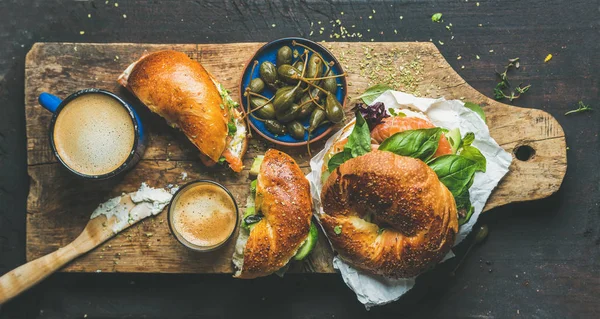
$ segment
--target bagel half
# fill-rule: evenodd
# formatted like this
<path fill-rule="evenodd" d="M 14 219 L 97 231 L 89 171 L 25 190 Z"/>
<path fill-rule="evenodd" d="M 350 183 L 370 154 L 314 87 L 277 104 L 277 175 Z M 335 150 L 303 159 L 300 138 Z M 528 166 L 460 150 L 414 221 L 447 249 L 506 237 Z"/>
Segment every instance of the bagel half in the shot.
<path fill-rule="evenodd" d="M 198 149 L 201 153 L 201 159 L 207 166 L 211 166 L 223 160 L 228 162 L 232 170 L 239 172 L 243 169 L 242 159 L 247 149 L 246 128 L 236 102 L 231 99 L 227 92 L 200 63 L 189 58 L 185 53 L 168 50 L 146 54 L 128 67 L 118 78 L 118 82 L 132 93 L 153 112 L 166 119 L 170 126 L 179 128 Z"/>
<path fill-rule="evenodd" d="M 266 152 L 257 178 L 255 212 L 262 212 L 263 218 L 255 224 L 248 234 L 247 230 L 241 229 L 239 234 L 233 261 L 237 268 L 234 277 L 248 279 L 269 275 L 285 266 L 308 238 L 312 214 L 312 202 L 309 183 L 295 161 L 288 155 L 280 151 L 270 149 Z M 243 259 L 238 257 L 243 255 Z"/>
<path fill-rule="evenodd" d="M 333 171 L 325 182 L 321 195 L 324 214 L 319 218 L 330 241 L 340 257 L 354 266 L 370 273 L 395 278 L 413 277 L 433 266 L 445 256 L 451 248 L 458 230 L 457 212 L 454 198 L 448 189 L 442 184 L 433 170 L 420 160 L 397 155 L 390 152 L 375 150 L 364 155 L 348 160 Z"/>

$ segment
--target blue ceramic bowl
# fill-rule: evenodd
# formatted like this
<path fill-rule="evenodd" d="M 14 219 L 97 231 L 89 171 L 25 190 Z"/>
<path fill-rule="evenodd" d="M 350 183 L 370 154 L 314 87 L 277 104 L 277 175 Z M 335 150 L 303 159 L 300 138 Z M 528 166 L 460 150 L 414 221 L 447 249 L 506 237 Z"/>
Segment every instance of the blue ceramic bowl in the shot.
<path fill-rule="evenodd" d="M 331 68 L 334 75 L 338 75 L 344 73 L 341 65 L 329 50 L 317 43 L 306 39 L 293 37 L 275 40 L 266 44 L 258 50 L 252 58 L 247 63 L 240 82 L 240 100 L 245 110 L 248 111 L 247 99 L 243 95 L 251 80 L 259 77 L 259 67 L 262 62 L 269 61 L 275 64 L 277 51 L 282 47 L 286 45 L 302 54 L 305 49 L 300 46 L 293 46 L 293 41 L 309 47 L 320 54 L 327 63 L 331 61 L 335 63 Z M 307 144 L 308 136 L 306 131 L 303 140 L 297 140 L 288 134 L 282 135 L 276 135 L 268 131 L 265 127 L 264 123 L 250 116 L 250 126 L 257 132 L 266 139 L 277 144 L 289 146 L 299 146 Z M 337 78 L 338 87 L 336 96 L 341 105 L 345 106 L 347 91 L 347 84 L 345 76 Z M 332 129 L 333 124 L 326 124 L 319 127 L 312 132 L 310 142 L 316 141 L 327 135 Z M 270 99 L 276 93 L 268 87 L 261 94 Z M 309 119 L 305 119 L 302 123 L 306 129 L 309 125 Z M 251 75 L 252 67 L 255 60 L 259 62 Z"/>

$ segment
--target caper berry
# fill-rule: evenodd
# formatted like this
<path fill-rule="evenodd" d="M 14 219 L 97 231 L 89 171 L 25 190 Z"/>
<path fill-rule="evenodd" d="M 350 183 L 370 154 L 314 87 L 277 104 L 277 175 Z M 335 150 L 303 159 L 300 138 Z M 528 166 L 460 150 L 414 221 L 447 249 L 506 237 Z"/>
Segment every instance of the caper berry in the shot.
<path fill-rule="evenodd" d="M 305 129 L 303 125 L 300 122 L 296 121 L 292 121 L 286 125 L 288 131 L 290 135 L 294 138 L 298 140 L 303 140 L 305 135 Z"/>
<path fill-rule="evenodd" d="M 319 108 L 315 108 L 310 118 L 308 132 L 311 133 L 322 123 L 326 116 L 325 111 Z"/>
<path fill-rule="evenodd" d="M 325 108 L 327 117 L 332 123 L 340 123 L 344 118 L 344 113 L 343 109 L 341 105 L 337 99 L 333 94 L 329 93 L 326 98 Z"/>
<path fill-rule="evenodd" d="M 256 93 L 261 93 L 264 89 L 265 85 L 263 80 L 260 78 L 255 78 L 253 79 L 252 79 L 248 87 L 249 87 L 250 91 Z"/>
<path fill-rule="evenodd" d="M 265 61 L 260 65 L 259 70 L 260 77 L 266 84 L 273 85 L 277 79 L 277 70 L 274 64 L 268 61 Z"/>
<path fill-rule="evenodd" d="M 276 117 L 279 122 L 283 123 L 287 123 L 292 121 L 296 119 L 301 109 L 301 108 L 298 104 L 294 103 L 292 103 L 290 107 L 286 110 L 281 112 L 276 112 Z"/>
<path fill-rule="evenodd" d="M 264 123 L 267 130 L 273 134 L 278 135 L 282 135 L 286 134 L 286 127 L 280 123 L 275 120 L 265 120 Z"/>
<path fill-rule="evenodd" d="M 291 64 L 292 60 L 292 53 L 293 55 L 291 48 L 288 46 L 282 46 L 278 51 L 276 57 L 276 66 L 280 66 L 284 64 Z"/>
<path fill-rule="evenodd" d="M 295 84 L 300 80 L 291 77 L 296 76 L 300 77 L 302 75 L 300 71 L 292 66 L 287 64 L 283 64 L 278 67 L 277 70 L 278 75 L 279 79 L 287 83 L 291 84 Z"/>

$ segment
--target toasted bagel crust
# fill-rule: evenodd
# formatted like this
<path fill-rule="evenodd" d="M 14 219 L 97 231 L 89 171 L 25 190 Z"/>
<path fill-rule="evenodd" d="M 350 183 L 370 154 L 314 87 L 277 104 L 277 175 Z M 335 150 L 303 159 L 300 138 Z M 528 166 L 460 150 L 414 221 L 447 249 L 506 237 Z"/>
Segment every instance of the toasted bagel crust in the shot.
<path fill-rule="evenodd" d="M 228 140 L 228 124 L 231 110 L 224 106 L 223 100 L 213 78 L 201 64 L 191 59 L 185 53 L 167 50 L 152 53 L 144 56 L 139 60 L 131 65 L 119 78 L 118 82 L 129 90 L 152 111 L 165 118 L 171 126 L 180 128 L 188 138 L 200 151 L 207 158 L 214 162 L 218 161 L 226 149 Z M 241 171 L 242 166 L 237 163 L 231 167 L 236 171 Z M 236 160 L 243 158 L 243 154 L 236 154 Z M 247 147 L 244 141 L 243 150 Z"/>
<path fill-rule="evenodd" d="M 260 211 L 264 216 L 251 230 L 244 251 L 244 257 L 242 269 L 234 277 L 249 279 L 268 275 L 278 270 L 287 264 L 308 237 L 312 214 L 312 202 L 309 183 L 297 164 L 289 155 L 277 150 L 268 150 L 264 157 L 257 180 L 256 198 L 255 203 L 256 211 Z"/>
<path fill-rule="evenodd" d="M 397 155 L 390 152 L 376 150 L 347 161 L 334 170 L 324 184 L 321 196 L 324 213 L 319 218 L 333 246 L 343 259 L 355 266 L 371 273 L 395 278 L 415 276 L 439 262 L 451 248 L 458 230 L 457 212 L 454 198 L 447 188 L 442 184 L 433 170 L 420 160 Z"/>

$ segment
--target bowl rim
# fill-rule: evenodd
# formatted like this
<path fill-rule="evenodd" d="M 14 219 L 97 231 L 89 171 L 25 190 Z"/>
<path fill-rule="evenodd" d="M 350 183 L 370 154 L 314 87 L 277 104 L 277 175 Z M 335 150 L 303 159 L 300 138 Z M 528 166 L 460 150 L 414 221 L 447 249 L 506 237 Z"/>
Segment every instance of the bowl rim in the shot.
<path fill-rule="evenodd" d="M 328 54 L 339 68 L 342 74 L 345 72 L 342 65 L 329 49 L 315 41 L 299 37 L 284 37 L 266 43 L 256 50 L 252 56 L 247 61 L 241 74 L 238 87 L 239 89 L 238 97 L 240 101 L 240 105 L 245 113 L 246 109 L 243 102 L 243 89 L 242 87 L 245 74 L 256 56 L 267 47 L 280 42 L 298 40 L 308 42 L 319 47 Z M 276 144 L 287 146 L 300 146 L 307 145 L 309 141 L 291 142 L 286 142 L 277 140 L 270 137 L 257 128 L 252 121 L 248 120 L 248 122 L 254 131 L 267 140 Z M 311 144 L 321 139 L 326 136 L 332 131 L 336 124 L 332 124 L 323 132 L 309 140 Z M 345 110 L 348 93 L 347 86 L 347 79 L 343 77 L 343 94 L 342 109 Z"/>

